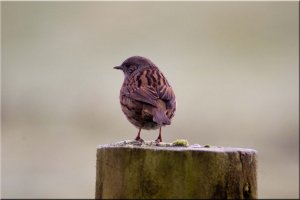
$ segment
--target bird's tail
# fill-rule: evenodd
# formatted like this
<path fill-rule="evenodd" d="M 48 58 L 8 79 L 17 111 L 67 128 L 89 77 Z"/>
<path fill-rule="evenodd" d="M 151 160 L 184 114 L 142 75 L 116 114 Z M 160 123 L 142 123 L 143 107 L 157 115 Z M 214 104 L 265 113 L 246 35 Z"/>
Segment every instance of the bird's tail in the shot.
<path fill-rule="evenodd" d="M 170 125 L 171 123 L 170 119 L 166 116 L 165 112 L 161 111 L 157 109 L 155 109 L 153 117 L 153 121 L 157 123 L 157 124 L 164 125 Z"/>

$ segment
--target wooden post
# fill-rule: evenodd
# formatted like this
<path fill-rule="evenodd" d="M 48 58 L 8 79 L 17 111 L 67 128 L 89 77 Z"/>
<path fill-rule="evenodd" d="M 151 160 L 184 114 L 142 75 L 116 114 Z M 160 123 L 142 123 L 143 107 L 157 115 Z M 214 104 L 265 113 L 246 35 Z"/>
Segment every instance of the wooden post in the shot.
<path fill-rule="evenodd" d="M 256 151 L 251 149 L 194 145 L 184 147 L 180 147 L 164 143 L 158 146 L 151 142 L 142 143 L 134 141 L 126 141 L 108 145 L 101 145 L 97 148 L 96 185 L 96 199 L 110 199 L 114 198 L 121 199 L 135 198 L 133 199 L 158 198 L 163 199 L 170 198 L 177 199 L 181 198 L 206 199 L 257 199 L 256 162 Z"/>

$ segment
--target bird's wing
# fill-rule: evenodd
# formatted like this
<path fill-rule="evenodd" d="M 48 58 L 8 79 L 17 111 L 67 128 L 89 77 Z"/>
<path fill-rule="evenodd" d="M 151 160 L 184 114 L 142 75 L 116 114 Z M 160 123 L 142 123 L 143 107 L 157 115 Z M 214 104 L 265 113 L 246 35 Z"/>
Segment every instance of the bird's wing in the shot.
<path fill-rule="evenodd" d="M 157 87 L 157 91 L 159 98 L 163 100 L 166 104 L 166 108 L 169 109 L 175 108 L 176 106 L 175 95 L 171 86 L 169 85 L 161 85 Z"/>
<path fill-rule="evenodd" d="M 158 69 L 152 69 L 154 68 L 151 69 L 156 71 L 151 71 L 152 76 L 150 75 L 150 71 L 146 70 L 141 73 L 140 75 L 138 74 L 129 81 L 129 85 L 133 85 L 136 87 L 130 87 L 130 91 L 128 87 L 126 87 L 121 90 L 122 95 L 124 95 L 135 100 L 139 101 L 144 102 L 157 107 L 158 105 L 157 99 L 158 100 L 159 99 L 163 100 L 166 104 L 167 108 L 171 108 L 175 106 L 175 96 L 173 91 L 171 87 L 163 75 Z M 140 84 L 130 84 L 130 81 L 136 81 L 137 83 L 140 82 Z M 138 88 L 137 85 L 141 85 Z"/>
<path fill-rule="evenodd" d="M 171 87 L 172 86 L 166 85 L 160 85 L 158 86 L 157 87 L 157 93 L 160 99 L 164 100 L 165 101 L 169 101 L 173 99 L 174 98 L 175 98 L 174 92 L 173 91 Z"/>
<path fill-rule="evenodd" d="M 149 105 L 157 106 L 157 104 L 156 100 L 159 98 L 154 88 L 152 87 L 146 86 L 142 86 L 144 87 L 136 88 L 135 90 L 129 91 L 125 89 L 126 90 L 121 91 L 122 95 L 124 95 L 129 98 L 146 103 L 151 104 Z"/>

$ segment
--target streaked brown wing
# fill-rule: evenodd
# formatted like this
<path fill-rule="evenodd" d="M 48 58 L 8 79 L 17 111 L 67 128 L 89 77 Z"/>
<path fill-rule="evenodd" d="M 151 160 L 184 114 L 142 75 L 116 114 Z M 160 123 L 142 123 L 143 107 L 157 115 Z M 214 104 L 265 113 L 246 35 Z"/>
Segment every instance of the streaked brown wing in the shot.
<path fill-rule="evenodd" d="M 124 88 L 121 90 L 121 94 L 138 101 L 144 102 L 157 107 L 157 99 L 161 99 L 165 102 L 168 109 L 175 107 L 175 96 L 173 91 L 171 87 L 163 75 L 158 69 L 152 68 L 144 71 L 139 74 L 137 74 L 129 81 L 129 85 L 133 85 L 136 87 L 131 87 L 129 91 L 128 88 Z M 134 80 L 136 84 L 131 84 L 130 82 Z M 140 88 L 135 86 L 140 85 Z"/>
<path fill-rule="evenodd" d="M 157 91 L 159 98 L 163 100 L 166 104 L 167 109 L 170 109 L 175 107 L 176 105 L 175 99 L 175 95 L 171 87 L 172 86 L 166 85 L 161 85 L 157 87 Z"/>
<path fill-rule="evenodd" d="M 175 98 L 174 92 L 173 91 L 171 87 L 166 85 L 161 85 L 157 86 L 157 93 L 160 99 L 168 101 L 173 100 L 171 99 Z"/>
<path fill-rule="evenodd" d="M 156 106 L 157 102 L 155 101 L 159 98 L 156 91 L 155 91 L 153 87 L 151 87 L 145 86 L 147 87 L 142 87 L 138 88 L 135 90 L 128 92 L 130 91 L 121 91 L 121 94 L 126 96 L 129 98 L 139 101 L 147 103 L 151 105 Z"/>

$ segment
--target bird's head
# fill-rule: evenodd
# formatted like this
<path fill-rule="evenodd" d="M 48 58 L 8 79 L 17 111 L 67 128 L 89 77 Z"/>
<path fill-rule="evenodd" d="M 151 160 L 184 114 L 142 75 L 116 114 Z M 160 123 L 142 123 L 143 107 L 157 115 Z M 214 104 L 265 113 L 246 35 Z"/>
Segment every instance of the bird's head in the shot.
<path fill-rule="evenodd" d="M 119 69 L 123 71 L 126 78 L 127 77 L 131 75 L 131 74 L 137 70 L 139 70 L 146 67 L 155 67 L 155 65 L 148 59 L 144 57 L 138 56 L 133 56 L 128 58 L 119 66 L 114 67 L 114 69 Z"/>

